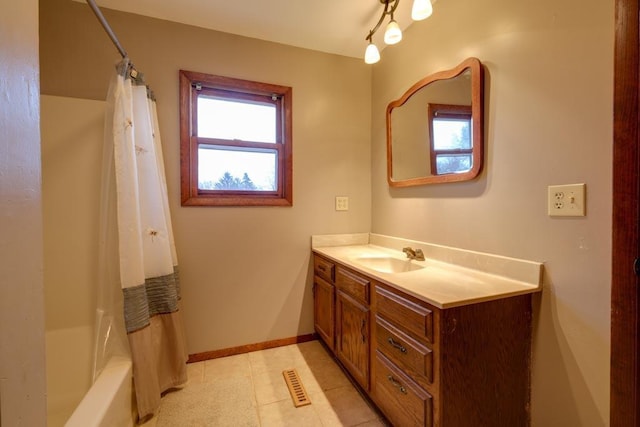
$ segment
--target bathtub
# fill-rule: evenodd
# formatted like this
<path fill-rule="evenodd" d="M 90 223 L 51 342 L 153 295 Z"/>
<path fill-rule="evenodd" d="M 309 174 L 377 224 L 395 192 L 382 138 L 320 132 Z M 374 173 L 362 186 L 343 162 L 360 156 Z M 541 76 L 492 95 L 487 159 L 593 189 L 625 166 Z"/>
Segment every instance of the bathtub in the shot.
<path fill-rule="evenodd" d="M 134 415 L 132 409 L 133 390 L 132 385 L 132 364 L 130 359 L 118 356 L 113 356 L 97 378 L 95 382 L 87 392 L 65 425 L 65 427 L 128 427 L 134 425 Z"/>
<path fill-rule="evenodd" d="M 92 363 L 93 327 L 85 326 L 50 331 L 46 333 L 47 355 L 47 421 L 49 427 L 104 427 L 128 427 L 134 425 L 134 419 L 132 377 L 132 364 L 129 358 L 121 356 L 112 356 L 92 385 Z"/>
<path fill-rule="evenodd" d="M 122 313 L 122 293 L 114 263 L 109 262 L 117 245 L 104 228 L 101 219 L 109 220 L 109 213 L 103 218 L 101 194 L 105 102 L 92 100 L 41 95 L 42 180 L 45 310 L 46 318 L 47 422 L 49 427 L 76 426 L 104 426 L 123 427 L 133 425 L 132 408 L 132 371 Z M 70 208 L 67 200 L 70 193 L 89 195 Z M 101 359 L 95 363 L 103 368 L 94 382 L 94 360 L 97 353 Z M 117 313 L 117 323 L 109 313 Z M 111 280 L 112 286 L 102 286 Z"/>

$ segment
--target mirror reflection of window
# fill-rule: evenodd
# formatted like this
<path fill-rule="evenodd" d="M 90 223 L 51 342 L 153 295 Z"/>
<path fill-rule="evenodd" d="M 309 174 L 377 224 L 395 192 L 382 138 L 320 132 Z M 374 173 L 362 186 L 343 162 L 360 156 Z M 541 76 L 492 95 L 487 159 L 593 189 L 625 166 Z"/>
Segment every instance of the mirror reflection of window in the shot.
<path fill-rule="evenodd" d="M 430 140 L 431 144 L 430 151 L 431 171 L 436 175 L 467 172 L 472 169 L 473 165 L 471 130 L 471 106 L 438 104 L 428 104 Z"/>

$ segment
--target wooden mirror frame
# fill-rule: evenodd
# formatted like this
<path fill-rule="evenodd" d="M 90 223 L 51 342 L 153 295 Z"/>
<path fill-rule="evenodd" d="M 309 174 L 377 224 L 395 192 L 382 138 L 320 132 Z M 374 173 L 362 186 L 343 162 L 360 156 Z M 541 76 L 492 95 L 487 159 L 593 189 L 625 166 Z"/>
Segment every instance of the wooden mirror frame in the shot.
<path fill-rule="evenodd" d="M 472 57 L 465 60 L 453 69 L 437 72 L 419 81 L 412 86 L 398 99 L 388 104 L 386 112 L 387 162 L 387 180 L 390 187 L 403 187 L 442 183 L 465 181 L 474 179 L 481 172 L 484 153 L 484 78 L 483 67 L 478 59 Z M 471 90 L 472 100 L 471 104 L 472 116 L 471 122 L 472 126 L 471 132 L 473 149 L 472 158 L 472 168 L 466 172 L 427 176 L 398 180 L 393 179 L 392 135 L 391 116 L 393 109 L 404 105 L 411 96 L 421 89 L 434 82 L 455 78 L 467 70 L 471 69 Z M 425 113 L 427 106 L 425 104 Z"/>

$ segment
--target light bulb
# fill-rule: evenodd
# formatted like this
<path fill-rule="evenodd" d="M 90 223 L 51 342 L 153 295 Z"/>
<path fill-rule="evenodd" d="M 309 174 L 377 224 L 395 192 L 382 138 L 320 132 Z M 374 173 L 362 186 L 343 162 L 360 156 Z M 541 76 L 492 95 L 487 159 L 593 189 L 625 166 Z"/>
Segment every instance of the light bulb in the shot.
<path fill-rule="evenodd" d="M 431 0 L 414 0 L 412 10 L 412 19 L 416 21 L 423 20 L 427 18 L 432 14 L 433 10 Z"/>
<path fill-rule="evenodd" d="M 371 42 L 370 42 L 367 47 L 365 53 L 365 58 L 364 56 L 365 63 L 369 64 L 373 64 L 378 62 L 380 59 L 380 54 L 376 45 Z"/>
<path fill-rule="evenodd" d="M 391 20 L 387 26 L 385 31 L 384 38 L 384 42 L 388 45 L 392 45 L 397 43 L 402 40 L 402 32 L 399 26 L 395 20 Z"/>

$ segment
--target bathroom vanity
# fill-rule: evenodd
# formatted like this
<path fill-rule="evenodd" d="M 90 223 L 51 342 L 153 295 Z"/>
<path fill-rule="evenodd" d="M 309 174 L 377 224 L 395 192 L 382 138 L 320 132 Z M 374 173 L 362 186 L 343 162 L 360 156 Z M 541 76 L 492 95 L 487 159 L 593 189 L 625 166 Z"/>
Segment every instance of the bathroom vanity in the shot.
<path fill-rule="evenodd" d="M 540 290 L 541 264 L 375 235 L 342 236 L 318 236 L 313 245 L 315 329 L 320 337 L 352 377 L 391 422 L 397 426 L 529 426 L 532 294 Z M 408 260 L 400 249 L 405 246 L 417 246 L 425 252 L 426 261 Z"/>

